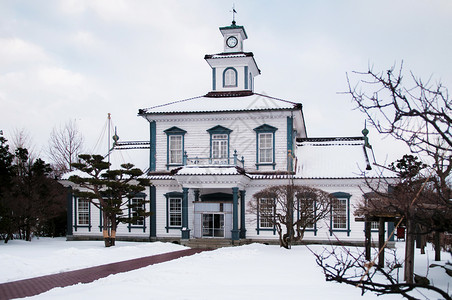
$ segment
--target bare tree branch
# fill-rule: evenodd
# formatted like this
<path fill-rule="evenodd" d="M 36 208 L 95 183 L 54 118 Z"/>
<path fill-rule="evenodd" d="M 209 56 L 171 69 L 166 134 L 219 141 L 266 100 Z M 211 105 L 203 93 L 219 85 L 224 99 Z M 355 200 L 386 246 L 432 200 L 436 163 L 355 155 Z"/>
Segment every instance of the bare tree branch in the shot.
<path fill-rule="evenodd" d="M 69 120 L 64 126 L 54 127 L 52 130 L 49 141 L 48 154 L 54 164 L 56 169 L 62 173 L 73 170 L 72 163 L 76 162 L 79 154 L 83 151 L 83 142 L 84 140 L 78 128 L 75 120 Z"/>

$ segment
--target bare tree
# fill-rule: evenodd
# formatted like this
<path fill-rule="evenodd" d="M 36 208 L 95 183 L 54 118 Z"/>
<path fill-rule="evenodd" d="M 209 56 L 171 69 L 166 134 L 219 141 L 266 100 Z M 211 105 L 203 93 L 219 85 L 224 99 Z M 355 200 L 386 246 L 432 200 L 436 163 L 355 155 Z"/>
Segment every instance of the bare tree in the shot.
<path fill-rule="evenodd" d="M 436 194 L 434 186 L 429 177 L 425 177 L 421 171 L 428 166 L 419 161 L 417 157 L 410 155 L 404 155 L 403 158 L 398 160 L 390 165 L 391 169 L 398 174 L 398 179 L 394 179 L 391 187 L 388 191 L 374 190 L 371 197 L 365 197 L 364 201 L 360 202 L 355 211 L 355 215 L 371 217 L 388 216 L 401 219 L 406 228 L 407 232 L 405 242 L 406 246 L 405 248 L 404 279 L 409 283 L 413 283 L 414 273 L 414 242 L 417 235 L 425 236 L 427 234 L 433 232 L 444 232 L 452 229 L 449 221 L 452 216 L 452 208 L 444 203 Z"/>
<path fill-rule="evenodd" d="M 289 184 L 269 187 L 253 195 L 253 199 L 249 203 L 248 210 L 256 215 L 257 222 L 266 227 L 274 227 L 279 235 L 280 246 L 285 248 L 290 249 L 292 244 L 303 239 L 305 231 L 314 227 L 317 222 L 323 219 L 330 213 L 330 209 L 336 199 L 330 194 L 319 189 L 306 186 Z"/>
<path fill-rule="evenodd" d="M 397 257 L 396 252 L 393 252 L 393 256 L 388 262 L 386 266 L 382 266 L 366 260 L 361 250 L 342 247 L 329 248 L 325 247 L 322 253 L 316 253 L 311 250 L 316 258 L 316 262 L 323 270 L 326 280 L 351 285 L 360 288 L 363 296 L 367 292 L 372 292 L 378 295 L 399 294 L 407 299 L 416 300 L 415 293 L 418 292 L 423 295 L 422 299 L 439 299 L 440 296 L 443 299 L 452 300 L 452 298 L 446 291 L 439 287 L 435 286 L 425 277 L 417 275 L 415 282 L 404 282 L 399 279 L 399 272 L 401 264 Z M 427 290 L 429 292 L 428 296 L 424 295 Z"/>
<path fill-rule="evenodd" d="M 36 147 L 29 131 L 23 128 L 21 129 L 17 129 L 17 128 L 13 130 L 13 131 L 11 139 L 11 149 L 14 153 L 17 149 L 27 149 L 27 153 L 28 161 L 31 164 L 38 158 L 39 154 L 36 150 Z"/>
<path fill-rule="evenodd" d="M 414 238 L 417 224 L 421 231 L 437 230 L 450 231 L 451 205 L 451 182 L 449 181 L 452 167 L 452 151 L 451 112 L 452 102 L 449 98 L 448 91 L 441 83 L 431 84 L 429 79 L 426 83 L 410 73 L 406 81 L 403 75 L 402 63 L 398 71 L 394 67 L 384 72 L 375 72 L 371 69 L 367 72 L 354 72 L 353 75 L 358 77 L 358 83 L 353 85 L 348 74 L 348 93 L 361 111 L 367 115 L 369 121 L 380 133 L 387 134 L 406 143 L 414 153 L 418 153 L 430 166 L 424 165 L 417 161 L 406 157 L 392 166 L 399 175 L 399 182 L 394 183 L 390 192 L 372 189 L 377 195 L 374 200 L 364 202 L 356 212 L 366 214 L 397 216 L 405 220 L 408 231 L 405 257 L 404 282 L 398 279 L 398 269 L 402 266 L 395 259 L 386 266 L 380 266 L 368 261 L 362 256 L 338 254 L 335 249 L 316 255 L 318 264 L 322 267 L 327 280 L 356 285 L 362 288 L 363 292 L 372 291 L 378 294 L 400 294 L 408 299 L 416 299 L 410 292 L 415 290 L 424 289 L 436 292 L 445 299 L 452 299 L 447 292 L 430 284 L 426 278 L 413 276 L 414 258 Z M 427 172 L 423 175 L 419 175 L 419 171 L 425 167 Z"/>
<path fill-rule="evenodd" d="M 405 81 L 403 73 L 403 62 L 397 70 L 395 66 L 384 72 L 375 72 L 370 68 L 367 72 L 355 72 L 351 74 L 358 77 L 356 84 L 352 84 L 349 75 L 347 75 L 348 89 L 346 93 L 350 95 L 360 111 L 367 115 L 369 121 L 380 133 L 387 134 L 406 143 L 414 153 L 419 153 L 421 157 L 429 160 L 431 177 L 434 181 L 438 196 L 447 204 L 452 197 L 451 190 L 451 183 L 448 179 L 452 169 L 452 101 L 449 97 L 448 89 L 440 83 L 431 83 L 431 79 L 425 82 L 410 72 Z"/>
<path fill-rule="evenodd" d="M 64 126 L 54 127 L 52 130 L 49 141 L 48 152 L 49 157 L 53 162 L 55 167 L 54 168 L 61 173 L 73 170 L 72 163 L 76 162 L 79 154 L 83 151 L 83 143 L 84 139 L 79 130 L 75 120 L 69 120 Z"/>

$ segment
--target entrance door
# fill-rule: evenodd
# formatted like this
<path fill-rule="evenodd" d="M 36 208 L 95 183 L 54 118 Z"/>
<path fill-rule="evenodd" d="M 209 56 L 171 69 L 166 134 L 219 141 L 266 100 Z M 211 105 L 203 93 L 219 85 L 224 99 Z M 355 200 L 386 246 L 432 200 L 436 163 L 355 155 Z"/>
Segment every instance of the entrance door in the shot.
<path fill-rule="evenodd" d="M 224 214 L 202 214 L 202 236 L 205 237 L 224 237 Z"/>

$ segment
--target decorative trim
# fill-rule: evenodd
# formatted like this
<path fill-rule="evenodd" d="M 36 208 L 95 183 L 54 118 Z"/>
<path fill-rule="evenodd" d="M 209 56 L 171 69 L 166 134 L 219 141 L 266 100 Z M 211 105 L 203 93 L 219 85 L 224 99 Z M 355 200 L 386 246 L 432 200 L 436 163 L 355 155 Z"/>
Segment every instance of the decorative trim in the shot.
<path fill-rule="evenodd" d="M 204 194 L 200 196 L 202 202 L 232 202 L 233 200 L 233 195 L 231 194 L 224 193 L 218 192 L 220 193 L 216 193 Z"/>
<path fill-rule="evenodd" d="M 208 93 L 203 97 L 214 98 L 221 98 L 226 97 L 224 98 L 231 97 L 243 97 L 250 96 L 254 94 L 252 91 L 248 90 L 243 90 L 239 91 L 213 91 Z M 270 110 L 274 110 L 276 109 L 272 109 Z M 225 111 L 223 112 L 227 112 L 229 111 Z M 209 112 L 207 113 L 211 113 L 213 112 Z"/>

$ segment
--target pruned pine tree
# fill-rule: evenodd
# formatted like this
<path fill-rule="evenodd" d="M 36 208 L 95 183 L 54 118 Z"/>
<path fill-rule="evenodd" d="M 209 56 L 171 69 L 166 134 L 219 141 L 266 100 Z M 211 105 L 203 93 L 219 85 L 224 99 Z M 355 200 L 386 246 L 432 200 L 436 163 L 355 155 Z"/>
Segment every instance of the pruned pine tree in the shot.
<path fill-rule="evenodd" d="M 256 214 L 256 220 L 262 224 L 266 222 L 266 227 L 274 227 L 279 236 L 280 246 L 290 250 L 292 244 L 303 239 L 306 229 L 311 229 L 319 221 L 325 218 L 330 212 L 331 205 L 334 205 L 335 197 L 324 191 L 311 187 L 299 185 L 293 185 L 289 184 L 269 187 L 253 195 L 253 199 L 249 203 L 248 210 L 252 213 Z"/>
<path fill-rule="evenodd" d="M 84 154 L 79 156 L 80 162 L 71 164 L 74 168 L 86 173 L 88 177 L 81 177 L 77 175 L 72 176 L 68 179 L 79 187 L 73 189 L 77 197 L 87 200 L 102 211 L 102 223 L 104 241 L 106 247 L 115 246 L 116 231 L 119 223 L 129 223 L 134 222 L 138 218 L 149 216 L 151 212 L 146 212 L 141 209 L 136 209 L 136 216 L 130 217 L 125 213 L 126 209 L 137 204 L 130 204 L 130 200 L 140 192 L 144 191 L 150 184 L 149 179 L 142 177 L 143 173 L 139 168 L 134 168 L 134 164 L 122 164 L 120 169 L 114 170 L 110 170 L 110 163 L 103 160 L 103 156 L 99 155 L 90 155 Z M 145 201 L 139 205 L 143 205 L 149 201 Z"/>

